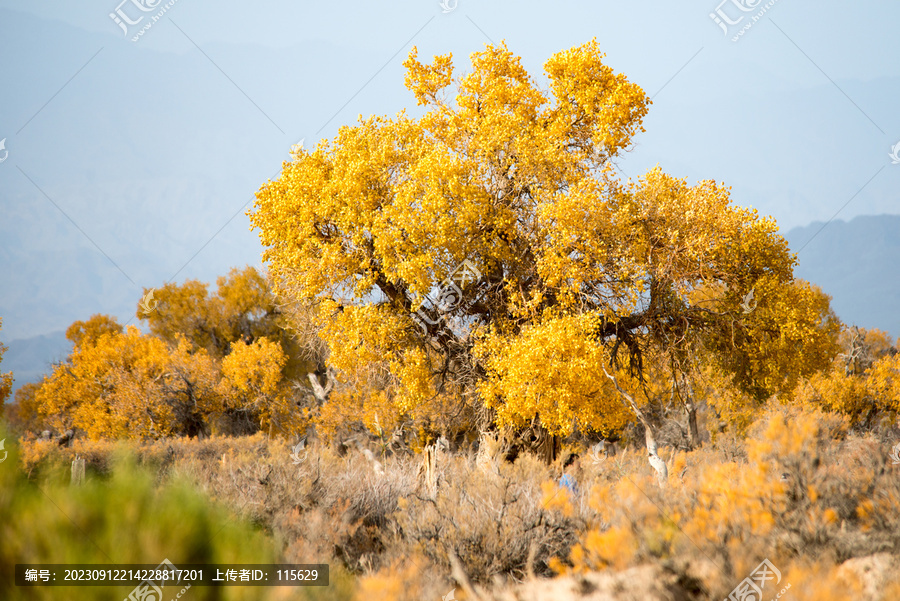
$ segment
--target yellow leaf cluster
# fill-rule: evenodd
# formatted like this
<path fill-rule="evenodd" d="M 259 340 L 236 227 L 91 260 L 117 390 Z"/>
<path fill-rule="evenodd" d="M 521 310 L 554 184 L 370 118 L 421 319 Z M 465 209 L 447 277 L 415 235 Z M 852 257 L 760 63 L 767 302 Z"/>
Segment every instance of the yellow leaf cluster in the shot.
<path fill-rule="evenodd" d="M 287 358 L 278 342 L 262 337 L 249 344 L 239 341 L 232 344 L 231 351 L 221 362 L 222 377 L 218 385 L 218 392 L 222 395 L 226 408 L 237 409 L 258 417 L 261 427 L 271 433 L 297 434 L 301 427 L 301 416 L 291 399 L 283 378 L 282 370 L 287 362 Z"/>
<path fill-rule="evenodd" d="M 158 336 L 143 334 L 133 325 L 124 330 L 108 316 L 95 316 L 86 322 L 77 322 L 68 330 L 75 345 L 72 354 L 38 385 L 23 390 L 18 413 L 35 412 L 35 416 L 20 420 L 32 427 L 39 424 L 60 433 L 70 429 L 82 430 L 90 439 L 113 438 L 155 438 L 172 435 L 197 435 L 231 428 L 230 420 L 268 429 L 269 433 L 295 434 L 303 428 L 307 417 L 298 410 L 283 372 L 288 360 L 278 341 L 262 337 L 248 344 L 238 340 L 230 344 L 230 351 L 221 360 L 179 332 L 172 333 L 173 344 L 169 345 Z"/>
<path fill-rule="evenodd" d="M 499 424 L 521 426 L 539 414 L 543 426 L 552 432 L 567 435 L 577 427 L 609 434 L 619 431 L 634 418 L 623 404 L 600 366 L 610 358 L 604 348 L 593 341 L 590 335 L 591 316 L 547 317 L 543 322 L 526 326 L 517 337 L 488 336 L 478 341 L 474 352 L 482 359 L 489 377 L 481 386 L 481 393 L 487 405 L 496 409 Z"/>

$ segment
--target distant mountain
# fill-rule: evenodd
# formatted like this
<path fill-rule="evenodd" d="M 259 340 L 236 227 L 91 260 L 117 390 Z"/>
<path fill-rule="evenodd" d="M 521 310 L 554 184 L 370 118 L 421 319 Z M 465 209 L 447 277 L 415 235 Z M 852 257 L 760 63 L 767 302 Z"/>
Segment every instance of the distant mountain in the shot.
<path fill-rule="evenodd" d="M 818 285 L 832 297 L 832 306 L 840 318 L 849 325 L 885 330 L 896 338 L 900 336 L 900 215 L 877 215 L 873 216 L 859 216 L 847 222 L 837 220 L 829 223 L 814 222 L 809 225 L 792 229 L 785 235 L 792 251 L 798 253 L 799 264 L 795 269 L 795 275 Z"/>
<path fill-rule="evenodd" d="M 65 331 L 60 331 L 25 339 L 14 340 L 7 343 L 8 349 L 0 366 L 0 372 L 4 373 L 12 371 L 14 378 L 13 393 L 24 384 L 37 381 L 44 375 L 51 371 L 52 363 L 64 359 L 72 351 L 72 344 L 65 336 Z"/>

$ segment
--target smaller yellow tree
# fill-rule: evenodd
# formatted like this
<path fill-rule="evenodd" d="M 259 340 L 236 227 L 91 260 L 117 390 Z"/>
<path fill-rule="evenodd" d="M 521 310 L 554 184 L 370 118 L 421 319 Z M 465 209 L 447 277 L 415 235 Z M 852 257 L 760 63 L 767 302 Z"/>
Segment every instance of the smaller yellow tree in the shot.
<path fill-rule="evenodd" d="M 125 330 L 111 317 L 96 315 L 86 322 L 76 322 L 68 330 L 75 347 L 67 360 L 56 366 L 52 374 L 33 390 L 23 393 L 21 411 L 33 406 L 36 415 L 33 421 L 61 432 L 70 429 L 81 428 L 91 439 L 156 437 L 178 434 L 193 436 L 208 433 L 210 419 L 221 415 L 223 410 L 217 390 L 219 371 L 216 363 L 204 349 L 196 349 L 182 337 L 177 339 L 177 345 L 171 349 L 158 337 L 145 335 L 132 325 Z"/>
<path fill-rule="evenodd" d="M 3 412 L 3 405 L 7 397 L 10 395 L 13 383 L 13 377 L 12 372 L 5 373 L 0 372 L 0 416 Z M 3 355 L 8 348 L 0 342 L 0 361 L 2 361 Z M 0 318 L 0 330 L 2 330 L 2 318 Z"/>
<path fill-rule="evenodd" d="M 811 408 L 821 408 L 847 416 L 853 425 L 871 426 L 879 417 L 886 416 L 892 419 L 900 412 L 900 354 L 892 345 L 892 338 L 884 332 L 853 327 L 842 332 L 841 339 L 843 350 L 834 360 L 829 370 L 812 375 L 799 385 L 795 396 L 799 402 Z"/>
<path fill-rule="evenodd" d="M 39 407 L 35 397 L 37 392 L 47 378 L 42 378 L 41 382 L 31 382 L 23 385 L 15 392 L 15 403 L 7 406 L 4 416 L 13 430 L 20 432 L 35 432 L 44 430 L 46 425 L 39 412 Z"/>
<path fill-rule="evenodd" d="M 118 323 L 114 317 L 102 314 L 95 314 L 85 321 L 75 321 L 67 329 L 65 334 L 67 339 L 74 343 L 74 347 L 88 346 L 95 345 L 99 339 L 103 334 L 112 333 L 118 334 L 123 332 L 123 327 Z"/>
<path fill-rule="evenodd" d="M 138 305 L 136 316 L 148 323 L 150 331 L 172 347 L 177 346 L 181 337 L 187 339 L 193 347 L 205 349 L 212 358 L 219 360 L 226 356 L 235 342 L 251 343 L 264 336 L 280 343 L 288 359 L 284 372 L 287 377 L 297 380 L 305 380 L 307 373 L 315 368 L 303 355 L 294 336 L 284 328 L 284 317 L 272 291 L 266 275 L 249 266 L 242 269 L 232 268 L 228 275 L 217 278 L 215 291 L 210 291 L 208 284 L 195 280 L 187 280 L 183 284 L 169 283 L 158 289 L 153 289 L 153 298 L 159 302 L 150 312 L 143 303 Z"/>
<path fill-rule="evenodd" d="M 158 389 L 160 378 L 164 375 L 168 356 L 167 345 L 157 338 L 144 335 L 132 325 L 124 332 L 108 331 L 99 335 L 92 344 L 82 337 L 68 361 L 59 365 L 35 394 L 40 414 L 50 426 L 59 431 L 80 427 L 91 439 L 108 438 L 136 438 L 169 434 L 173 430 L 174 422 L 171 409 L 165 405 Z"/>

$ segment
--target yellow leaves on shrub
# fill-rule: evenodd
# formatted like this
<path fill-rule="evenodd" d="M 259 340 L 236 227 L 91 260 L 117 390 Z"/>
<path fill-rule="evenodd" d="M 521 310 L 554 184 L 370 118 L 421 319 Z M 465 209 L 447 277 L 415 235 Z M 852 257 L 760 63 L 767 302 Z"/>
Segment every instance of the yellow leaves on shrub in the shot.
<path fill-rule="evenodd" d="M 553 481 L 546 481 L 541 483 L 542 497 L 541 506 L 550 511 L 557 511 L 566 517 L 570 517 L 573 512 L 573 508 L 570 496 L 569 490 Z"/>
<path fill-rule="evenodd" d="M 799 601 L 844 601 L 848 599 L 862 599 L 867 597 L 864 584 L 858 574 L 841 566 L 835 566 L 827 561 L 801 561 L 783 567 L 781 580 L 776 586 L 774 581 L 766 586 L 766 595 L 772 587 L 770 598 L 784 591 L 780 599 L 795 599 Z"/>
<path fill-rule="evenodd" d="M 876 528 L 888 529 L 896 523 L 896 519 L 894 516 L 900 503 L 900 493 L 895 490 L 884 490 L 875 495 L 871 498 L 866 499 L 862 499 L 857 507 L 857 515 L 860 519 L 861 525 L 864 530 L 868 530 Z"/>
<path fill-rule="evenodd" d="M 591 530 L 584 536 L 583 541 L 573 547 L 570 558 L 573 564 L 573 572 L 583 572 L 611 567 L 620 570 L 629 566 L 638 551 L 638 543 L 634 535 L 628 527 L 613 527 L 605 531 Z"/>
<path fill-rule="evenodd" d="M 794 412 L 789 416 L 783 413 L 770 413 L 765 423 L 765 427 L 760 438 L 748 440 L 748 459 L 752 465 L 763 464 L 777 456 L 782 461 L 795 461 L 799 459 L 798 455 L 802 453 L 815 453 L 815 442 L 819 432 L 818 414 L 811 412 Z"/>
<path fill-rule="evenodd" d="M 362 601 L 417 601 L 424 598 L 428 598 L 422 584 L 424 580 L 421 575 L 424 566 L 430 566 L 428 559 L 421 555 L 417 555 L 401 560 L 396 560 L 372 573 L 364 575 L 359 579 L 355 599 Z"/>
<path fill-rule="evenodd" d="M 667 556 L 677 533 L 677 515 L 663 515 L 657 500 L 648 498 L 646 491 L 653 490 L 651 480 L 635 474 L 624 478 L 614 484 L 599 484 L 592 487 L 588 501 L 590 507 L 599 513 L 596 524 L 587 530 L 578 544 L 573 547 L 570 558 L 575 572 L 581 572 L 609 567 L 624 569 L 643 558 Z"/>
<path fill-rule="evenodd" d="M 672 472 L 685 475 L 663 491 L 652 484 L 647 474 L 623 473 L 617 481 L 600 483 L 591 488 L 587 504 L 597 514 L 569 558 L 575 569 L 584 570 L 635 565 L 648 557 L 663 557 L 701 551 L 709 557 L 722 553 L 732 556 L 733 565 L 747 571 L 759 562 L 758 553 L 773 553 L 788 531 L 807 540 L 824 540 L 835 531 L 848 507 L 845 494 L 833 485 L 834 476 L 825 477 L 829 466 L 819 464 L 826 445 L 840 439 L 846 422 L 822 412 L 780 408 L 768 412 L 749 432 L 746 460 L 723 460 L 718 452 L 705 450 L 689 457 L 680 452 L 672 459 Z M 864 528 L 890 530 L 900 501 L 900 489 L 882 486 L 871 498 L 848 499 Z M 853 453 L 849 454 L 846 469 L 852 466 Z M 863 474 L 859 482 L 872 481 Z"/>

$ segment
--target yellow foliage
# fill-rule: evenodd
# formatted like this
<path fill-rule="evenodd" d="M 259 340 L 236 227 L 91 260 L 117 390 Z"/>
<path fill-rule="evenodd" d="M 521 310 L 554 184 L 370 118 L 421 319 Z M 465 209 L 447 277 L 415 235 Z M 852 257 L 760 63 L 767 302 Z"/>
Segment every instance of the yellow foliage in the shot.
<path fill-rule="evenodd" d="M 259 416 L 259 422 L 264 430 L 291 435 L 298 433 L 302 426 L 302 419 L 295 404 L 291 401 L 289 391 L 284 381 L 282 371 L 287 359 L 279 343 L 261 337 L 249 345 L 240 341 L 232 343 L 231 352 L 221 361 L 222 378 L 217 389 L 224 399 L 225 406 Z"/>
<path fill-rule="evenodd" d="M 542 496 L 541 506 L 548 510 L 554 511 L 558 511 L 567 517 L 571 517 L 573 510 L 569 490 L 552 481 L 546 481 L 541 484 Z"/>
<path fill-rule="evenodd" d="M 81 428 L 92 440 L 103 437 L 120 438 L 135 438 L 170 434 L 174 424 L 174 416 L 171 409 L 153 390 L 165 372 L 168 350 L 161 340 L 141 334 L 137 328 L 131 326 L 122 334 L 110 330 L 100 335 L 93 344 L 82 344 L 74 349 L 69 362 L 59 365 L 36 393 L 36 398 L 41 414 L 52 428 L 61 432 L 74 427 Z"/>
<path fill-rule="evenodd" d="M 677 455 L 672 466 L 685 474 L 664 490 L 653 485 L 648 475 L 625 473 L 615 482 L 600 482 L 591 489 L 588 504 L 595 513 L 593 524 L 585 531 L 570 557 L 574 572 L 613 566 L 620 570 L 654 557 L 665 558 L 700 553 L 707 558 L 729 556 L 736 573 L 750 572 L 763 552 L 773 558 L 790 555 L 791 546 L 783 547 L 787 531 L 799 541 L 822 541 L 834 536 L 843 521 L 859 518 L 861 527 L 889 531 L 900 495 L 896 487 L 880 485 L 877 493 L 866 499 L 863 482 L 872 482 L 873 475 L 860 474 L 860 486 L 851 486 L 852 496 L 839 487 L 838 478 L 820 461 L 828 446 L 840 440 L 846 432 L 846 424 L 818 411 L 774 409 L 749 430 L 746 461 L 709 460 L 697 465 L 698 453 Z M 848 471 L 852 456 L 848 456 L 848 465 L 837 472 Z"/>
<path fill-rule="evenodd" d="M 417 577 L 421 573 L 423 565 L 428 565 L 425 557 L 418 555 L 407 559 L 395 561 L 374 573 L 362 576 L 359 580 L 355 598 L 361 601 L 370 601 L 374 599 L 389 601 L 411 601 L 426 598 L 422 585 L 422 579 Z"/>
<path fill-rule="evenodd" d="M 285 371 L 287 378 L 305 379 L 306 373 L 312 369 L 300 352 L 298 344 L 284 328 L 285 323 L 265 275 L 248 266 L 243 269 L 232 268 L 227 276 L 217 277 L 217 290 L 210 294 L 207 284 L 196 280 L 187 280 L 183 284 L 169 283 L 158 289 L 153 289 L 154 308 L 148 314 L 144 305 L 140 303 L 135 316 L 148 322 L 150 332 L 172 346 L 177 345 L 179 337 L 185 337 L 193 347 L 205 349 L 212 358 L 219 360 L 230 352 L 232 343 L 239 341 L 249 343 L 263 337 L 278 341 L 289 356 Z"/>
<path fill-rule="evenodd" d="M 601 364 L 609 360 L 607 351 L 592 340 L 589 331 L 593 320 L 588 315 L 550 319 L 525 327 L 519 335 L 511 339 L 491 335 L 477 342 L 475 352 L 483 361 L 489 377 L 480 387 L 486 403 L 496 409 L 498 422 L 505 425 L 523 425 L 539 413 L 543 426 L 554 433 L 569 434 L 575 426 L 585 429 L 593 429 L 609 434 L 620 430 L 633 419 L 602 370 Z"/>
<path fill-rule="evenodd" d="M 30 382 L 23 385 L 15 392 L 15 404 L 5 406 L 3 416 L 13 429 L 24 432 L 30 432 L 41 431 L 45 429 L 44 421 L 39 412 L 39 405 L 36 399 L 36 393 L 47 377 L 43 377 L 39 382 Z"/>
<path fill-rule="evenodd" d="M 811 408 L 821 408 L 847 416 L 852 424 L 868 422 L 879 415 L 896 415 L 900 410 L 900 353 L 891 350 L 889 337 L 882 337 L 877 330 L 867 335 L 872 346 L 848 360 L 846 355 L 835 360 L 828 371 L 815 374 L 803 381 L 796 391 L 795 398 L 798 403 Z M 865 369 L 858 369 L 862 365 Z"/>
<path fill-rule="evenodd" d="M 208 416 L 221 413 L 221 405 L 215 390 L 218 373 L 216 365 L 203 348 L 193 352 L 186 340 L 179 338 L 177 348 L 170 350 L 160 338 L 141 334 L 137 328 L 130 326 L 122 333 L 112 326 L 95 338 L 90 336 L 91 328 L 69 329 L 85 332 L 67 361 L 57 366 L 35 391 L 33 402 L 39 416 L 50 428 L 60 432 L 73 428 L 81 428 L 91 439 L 159 437 L 177 433 L 193 435 Z"/>
<path fill-rule="evenodd" d="M 86 321 L 76 321 L 67 328 L 65 336 L 68 340 L 72 341 L 76 348 L 83 345 L 90 346 L 95 345 L 99 339 L 103 334 L 110 333 L 117 334 L 122 333 L 123 327 L 111 316 L 100 314 L 96 314 Z"/>
<path fill-rule="evenodd" d="M 578 426 L 611 434 L 635 418 L 605 378 L 603 364 L 622 365 L 616 376 L 628 393 L 656 403 L 698 364 L 716 365 L 748 399 L 758 402 L 776 392 L 787 391 L 830 359 L 835 329 L 827 298 L 810 285 L 792 280 L 793 258 L 774 221 L 732 204 L 729 189 L 711 180 L 692 185 L 655 168 L 637 181 L 620 181 L 608 162 L 630 146 L 651 103 L 642 89 L 605 65 L 596 39 L 551 56 L 544 65 L 550 89 L 540 89 L 505 43 L 471 54 L 471 72 L 455 77 L 451 54 L 421 64 L 415 47 L 406 60 L 406 86 L 425 109 L 423 116 L 367 117 L 310 150 L 298 149 L 276 179 L 260 186 L 249 220 L 258 231 L 277 294 L 319 307 L 319 331 L 341 384 L 369 393 L 380 391 L 404 418 L 435 399 L 458 396 L 462 383 L 480 382 L 481 401 L 495 410 L 502 424 L 521 425 L 539 415 L 542 425 L 562 434 Z M 446 307 L 425 299 L 466 260 L 481 276 L 472 287 L 455 291 L 459 302 Z M 365 395 L 357 401 L 369 422 L 373 413 Z M 748 405 L 738 394 L 729 400 L 738 414 Z M 718 361 L 692 356 L 705 351 L 723 356 Z M 743 305 L 755 293 L 752 311 Z"/>

